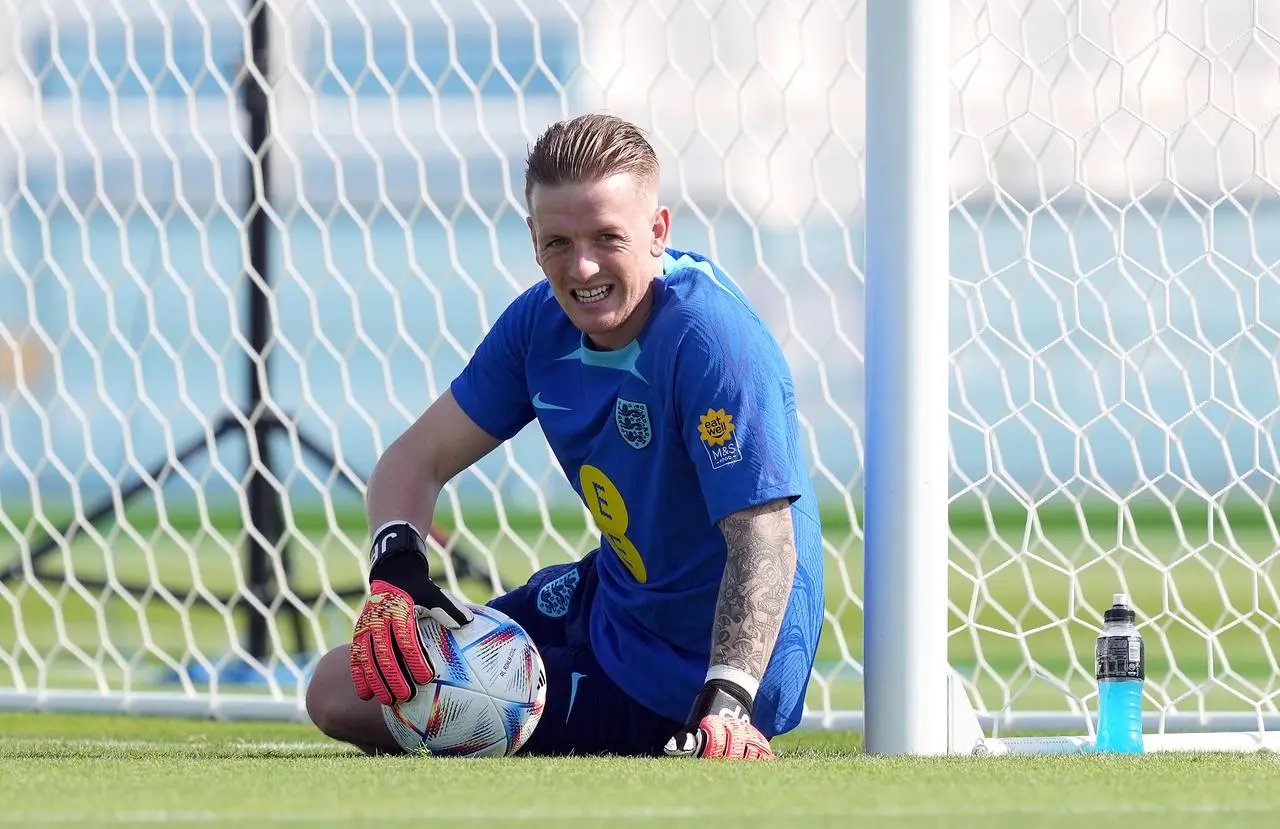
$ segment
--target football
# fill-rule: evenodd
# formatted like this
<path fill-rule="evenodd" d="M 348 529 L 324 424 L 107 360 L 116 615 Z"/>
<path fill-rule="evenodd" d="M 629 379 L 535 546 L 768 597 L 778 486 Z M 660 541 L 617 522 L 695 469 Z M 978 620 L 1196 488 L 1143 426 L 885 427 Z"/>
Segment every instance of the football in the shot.
<path fill-rule="evenodd" d="M 425 653 L 437 675 L 432 682 L 418 686 L 412 700 L 383 707 L 384 719 L 398 744 L 409 753 L 462 757 L 499 756 L 514 754 L 531 736 L 542 714 L 546 693 L 546 675 L 542 659 L 534 643 L 517 623 L 504 614 L 486 606 L 469 605 L 475 619 L 458 630 L 450 630 L 429 618 L 419 619 L 418 626 Z"/>

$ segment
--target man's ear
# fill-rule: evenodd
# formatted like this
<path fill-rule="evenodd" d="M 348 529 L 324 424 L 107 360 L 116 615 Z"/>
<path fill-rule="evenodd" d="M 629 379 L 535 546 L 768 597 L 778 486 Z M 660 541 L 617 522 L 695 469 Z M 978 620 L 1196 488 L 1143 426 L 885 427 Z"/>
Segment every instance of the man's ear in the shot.
<path fill-rule="evenodd" d="M 656 258 L 661 257 L 665 252 L 670 233 L 671 217 L 669 209 L 665 206 L 659 206 L 654 215 L 652 229 L 651 254 Z"/>
<path fill-rule="evenodd" d="M 530 238 L 536 261 L 538 254 L 538 250 L 537 235 L 531 216 L 526 218 L 526 223 L 530 233 Z"/>

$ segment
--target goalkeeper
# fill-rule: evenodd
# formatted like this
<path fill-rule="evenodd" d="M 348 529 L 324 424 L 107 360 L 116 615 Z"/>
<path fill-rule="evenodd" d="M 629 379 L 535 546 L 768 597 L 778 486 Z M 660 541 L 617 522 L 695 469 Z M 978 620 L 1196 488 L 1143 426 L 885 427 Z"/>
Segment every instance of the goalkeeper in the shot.
<path fill-rule="evenodd" d="M 798 725 L 824 614 L 821 531 L 815 496 L 802 459 L 792 378 L 778 344 L 732 281 L 701 255 L 667 249 L 672 216 L 658 201 L 659 160 L 638 127 L 612 116 L 590 114 L 550 126 L 530 149 L 526 174 L 528 224 L 537 262 L 546 277 L 506 307 L 452 386 L 381 456 L 369 481 L 367 504 L 372 540 L 371 595 L 356 623 L 353 642 L 322 657 L 307 693 L 308 714 L 324 733 L 373 753 L 400 751 L 384 720 L 383 707 L 433 676 L 411 627 L 415 605 L 450 627 L 468 623 L 471 612 L 431 581 L 421 533 L 431 525 L 440 487 L 536 419 L 568 480 L 593 516 L 601 534 L 599 547 L 577 562 L 550 566 L 490 604 L 520 623 L 538 646 L 547 670 L 547 706 L 523 753 L 772 758 L 769 739 Z"/>

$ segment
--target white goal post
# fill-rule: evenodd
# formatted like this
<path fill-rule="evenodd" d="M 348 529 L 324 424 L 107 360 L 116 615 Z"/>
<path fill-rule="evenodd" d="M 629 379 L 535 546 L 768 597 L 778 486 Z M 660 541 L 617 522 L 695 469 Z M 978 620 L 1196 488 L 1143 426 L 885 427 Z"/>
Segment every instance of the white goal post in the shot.
<path fill-rule="evenodd" d="M 1144 715 L 1150 750 L 1271 748 L 1280 725 L 1280 531 L 1276 523 L 1280 370 L 1280 131 L 1280 5 L 1262 0 L 646 0 L 624 5 L 577 0 L 0 0 L 0 708 L 302 720 L 305 683 L 320 651 L 346 640 L 365 585 L 361 485 L 379 452 L 450 382 L 504 304 L 539 277 L 527 249 L 521 176 L 526 145 L 552 120 L 604 108 L 644 125 L 662 158 L 676 245 L 710 253 L 740 284 L 780 340 L 795 375 L 804 448 L 824 512 L 827 619 L 803 725 L 864 729 L 871 752 L 927 754 L 978 748 L 990 754 L 1087 749 L 1097 705 L 1091 647 L 1113 593 L 1133 596 L 1148 652 Z M 534 427 L 447 487 L 431 552 L 448 584 L 476 602 L 591 548 L 594 533 Z"/>
<path fill-rule="evenodd" d="M 944 754 L 948 749 L 947 591 L 948 429 L 948 143 L 949 8 L 946 3 L 912 0 L 902 2 L 870 0 L 867 5 L 866 108 L 865 430 L 869 437 L 865 451 L 864 685 L 866 750 L 876 753 Z"/>

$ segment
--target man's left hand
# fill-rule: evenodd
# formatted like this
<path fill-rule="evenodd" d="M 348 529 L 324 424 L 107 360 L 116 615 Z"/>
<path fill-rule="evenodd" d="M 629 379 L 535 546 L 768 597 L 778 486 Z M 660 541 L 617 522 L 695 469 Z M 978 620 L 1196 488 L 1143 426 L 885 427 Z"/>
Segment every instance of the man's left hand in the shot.
<path fill-rule="evenodd" d="M 665 755 L 718 759 L 774 759 L 774 754 L 767 739 L 750 721 L 751 701 L 745 691 L 733 683 L 717 679 L 708 682 L 696 699 L 685 728 L 670 739 L 665 746 Z"/>

